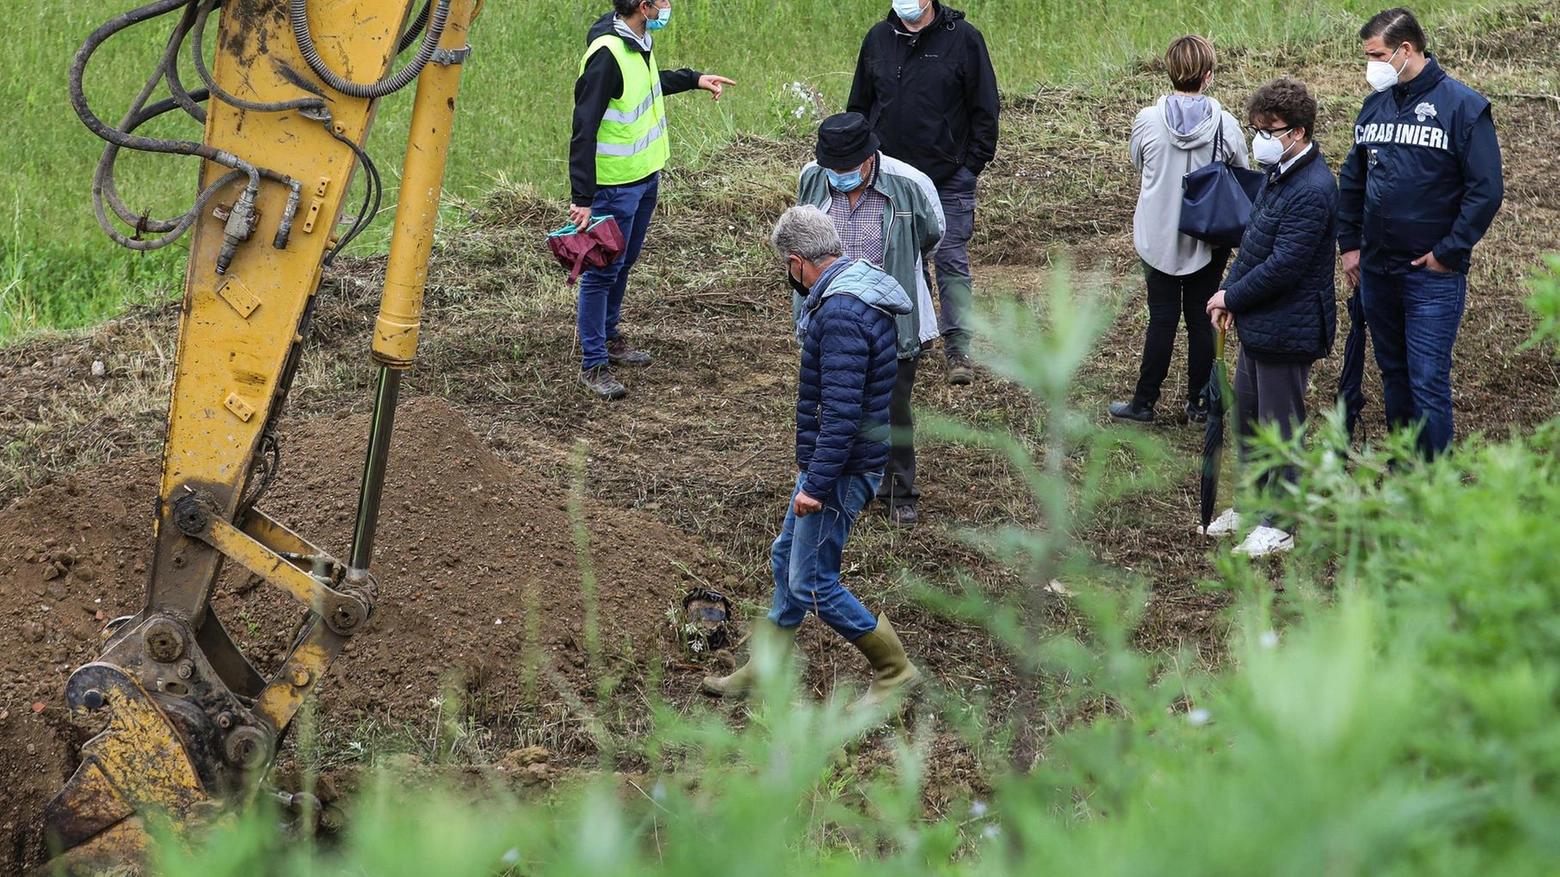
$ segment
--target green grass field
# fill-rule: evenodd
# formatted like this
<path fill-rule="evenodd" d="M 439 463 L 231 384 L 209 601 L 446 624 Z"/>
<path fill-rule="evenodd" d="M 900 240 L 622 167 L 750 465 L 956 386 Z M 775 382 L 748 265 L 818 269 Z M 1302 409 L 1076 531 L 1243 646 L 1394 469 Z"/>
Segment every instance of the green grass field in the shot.
<path fill-rule="evenodd" d="M 90 210 L 90 178 L 101 144 L 81 125 L 67 103 L 67 72 L 73 52 L 94 26 L 131 6 L 130 0 L 83 0 L 52 5 L 47 21 L 10 19 L 0 23 L 0 33 L 11 50 L 0 61 L 0 103 L 12 109 L 12 136 L 0 180 L 0 340 L 36 328 L 80 326 L 102 319 L 128 302 L 168 295 L 180 281 L 183 253 L 178 245 L 146 257 L 120 250 L 98 232 Z M 866 0 L 677 0 L 673 23 L 659 39 L 657 53 L 663 67 L 686 66 L 727 75 L 740 82 L 718 105 L 699 92 L 672 100 L 674 161 L 718 160 L 721 147 L 739 132 L 773 134 L 812 122 L 794 115 L 798 108 L 816 109 L 786 86 L 799 82 L 832 112 L 844 103 L 861 35 L 888 5 Z M 1045 82 L 1102 77 L 1155 54 L 1174 34 L 1204 32 L 1226 50 L 1335 42 L 1344 51 L 1356 22 L 1379 6 L 1354 0 L 1234 0 L 1161 0 L 1147 5 L 1088 0 L 969 0 L 961 5 L 986 35 L 1002 87 L 1007 95 L 1025 94 Z M 522 181 L 560 200 L 566 193 L 566 147 L 574 76 L 587 27 L 609 5 L 603 0 L 545 4 L 536 0 L 492 0 L 472 32 L 476 53 L 468 70 L 448 189 L 457 196 L 480 195 L 499 179 Z M 157 55 L 170 20 L 133 29 L 103 48 L 89 71 L 89 96 L 105 117 L 117 117 Z M 195 168 L 189 159 L 133 156 L 122 163 L 121 188 L 132 205 L 161 216 L 181 212 L 192 193 Z M 409 94 L 385 100 L 371 145 L 392 187 L 410 110 Z M 1440 11 L 1467 5 L 1427 0 L 1414 5 L 1432 24 Z M 365 238 L 364 246 L 383 247 L 386 223 Z"/>

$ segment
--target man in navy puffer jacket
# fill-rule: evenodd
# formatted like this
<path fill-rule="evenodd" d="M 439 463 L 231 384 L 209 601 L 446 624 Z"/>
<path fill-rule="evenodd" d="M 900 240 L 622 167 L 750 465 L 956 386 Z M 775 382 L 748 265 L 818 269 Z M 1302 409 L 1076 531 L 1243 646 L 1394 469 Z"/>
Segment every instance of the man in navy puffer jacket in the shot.
<path fill-rule="evenodd" d="M 1207 309 L 1216 323 L 1227 327 L 1232 318 L 1241 339 L 1235 382 L 1239 449 L 1244 458 L 1258 426 L 1275 424 L 1286 441 L 1303 426 L 1306 417 L 1305 396 L 1312 363 L 1330 352 L 1336 331 L 1335 250 L 1338 192 L 1335 179 L 1313 139 L 1317 106 L 1304 84 L 1283 77 L 1260 88 L 1248 102 L 1248 116 L 1254 130 L 1253 155 L 1269 172 L 1256 201 L 1236 259 L 1221 289 L 1211 299 Z M 1293 534 L 1277 527 L 1269 514 L 1234 551 L 1258 557 L 1293 547 Z M 1241 516 L 1232 509 L 1208 526 L 1209 536 L 1236 531 Z M 1297 474 L 1286 467 L 1265 474 L 1266 485 L 1280 478 L 1293 482 Z"/>
<path fill-rule="evenodd" d="M 911 312 L 911 299 L 897 281 L 868 262 L 842 258 L 842 244 L 832 218 L 813 205 L 792 207 L 781 218 L 772 236 L 775 249 L 785 258 L 788 280 L 806 292 L 797 331 L 802 350 L 795 421 L 798 475 L 782 530 L 770 550 L 775 588 L 767 633 L 790 639 L 810 611 L 866 655 L 875 673 L 870 689 L 854 706 L 876 706 L 919 675 L 886 617 L 872 615 L 840 581 L 842 551 L 852 525 L 881 482 L 888 455 L 888 406 L 897 376 L 898 346 L 896 316 Z M 705 678 L 702 690 L 717 697 L 745 694 L 759 680 L 752 660 L 729 676 Z"/>

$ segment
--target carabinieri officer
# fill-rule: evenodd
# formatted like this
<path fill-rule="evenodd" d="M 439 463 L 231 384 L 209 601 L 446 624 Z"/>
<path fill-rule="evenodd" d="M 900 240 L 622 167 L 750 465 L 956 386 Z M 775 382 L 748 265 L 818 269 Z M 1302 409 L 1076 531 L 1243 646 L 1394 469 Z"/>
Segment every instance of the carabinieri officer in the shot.
<path fill-rule="evenodd" d="M 1488 100 L 1447 74 L 1427 52 L 1425 32 L 1409 10 L 1397 8 L 1378 13 L 1359 31 L 1368 62 L 1365 76 L 1376 92 L 1365 99 L 1355 127 L 1355 144 L 1340 169 L 1339 250 L 1347 279 L 1357 284 L 1383 384 L 1383 402 L 1389 427 L 1420 426 L 1418 448 L 1427 459 L 1449 448 L 1454 436 L 1450 373 L 1454 343 L 1464 309 L 1471 250 L 1487 231 L 1503 200 L 1501 156 Z"/>

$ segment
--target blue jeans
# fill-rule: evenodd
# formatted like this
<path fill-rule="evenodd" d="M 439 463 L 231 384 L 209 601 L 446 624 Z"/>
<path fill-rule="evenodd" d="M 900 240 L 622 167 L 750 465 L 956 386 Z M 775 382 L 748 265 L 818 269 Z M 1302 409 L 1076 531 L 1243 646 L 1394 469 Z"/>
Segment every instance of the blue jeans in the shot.
<path fill-rule="evenodd" d="M 791 629 L 801 624 L 809 610 L 850 642 L 876 629 L 876 619 L 840 581 L 842 551 L 850 530 L 863 506 L 870 500 L 882 479 L 881 472 L 841 475 L 829 496 L 813 497 L 823 503 L 823 510 L 798 519 L 794 511 L 794 498 L 802 488 L 807 473 L 798 475 L 781 533 L 772 545 L 771 558 L 775 589 L 769 620 L 780 628 Z"/>
<path fill-rule="evenodd" d="M 1417 443 L 1421 454 L 1428 459 L 1447 449 L 1453 441 L 1453 417 L 1450 375 L 1453 347 L 1465 306 L 1466 276 L 1459 273 L 1440 273 L 1424 269 L 1401 276 L 1361 272 L 1361 299 L 1383 384 L 1383 406 L 1390 429 L 1421 425 Z"/>
<path fill-rule="evenodd" d="M 591 269 L 582 273 L 578 287 L 577 327 L 582 349 L 582 371 L 608 362 L 607 343 L 617 339 L 619 318 L 630 271 L 640 254 L 657 200 L 659 173 L 639 185 L 601 187 L 597 190 L 592 206 L 592 216 L 613 215 L 624 237 L 625 249 L 620 259 L 605 267 Z"/>

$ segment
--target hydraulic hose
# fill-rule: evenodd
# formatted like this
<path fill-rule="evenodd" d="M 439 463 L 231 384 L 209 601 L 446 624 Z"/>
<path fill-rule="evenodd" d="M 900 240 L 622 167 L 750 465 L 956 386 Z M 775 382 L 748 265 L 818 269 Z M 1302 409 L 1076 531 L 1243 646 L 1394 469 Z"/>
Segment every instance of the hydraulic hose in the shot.
<path fill-rule="evenodd" d="M 323 258 L 322 266 L 328 268 L 352 241 L 363 232 L 377 215 L 380 209 L 383 190 L 382 179 L 375 164 L 365 150 L 354 141 L 331 129 L 331 135 L 351 149 L 364 168 L 365 176 L 364 196 L 358 214 L 349 230 L 343 234 Z"/>
<path fill-rule="evenodd" d="M 186 232 L 198 217 L 200 212 L 219 191 L 236 181 L 244 179 L 247 174 L 242 170 L 233 170 L 223 176 L 200 193 L 191 209 L 179 219 L 163 237 L 147 240 L 139 240 L 125 236 L 114 228 L 103 207 L 100 187 L 94 182 L 94 205 L 98 222 L 108 236 L 118 244 L 132 250 L 147 251 L 161 248 L 172 243 Z"/>
<path fill-rule="evenodd" d="M 426 0 L 416 19 L 399 40 L 397 50 L 398 55 L 417 43 L 419 36 L 428 24 L 433 0 Z"/>
<path fill-rule="evenodd" d="M 207 119 L 206 109 L 199 104 L 209 97 L 209 92 L 204 89 L 196 90 L 208 97 L 196 98 L 193 93 L 186 89 L 181 80 L 176 61 L 165 66 L 163 73 L 172 97 L 185 112 L 199 124 L 204 125 Z"/>
<path fill-rule="evenodd" d="M 106 143 L 95 172 L 93 190 L 95 196 L 101 195 L 121 221 L 136 228 L 137 233 L 148 232 L 159 234 L 173 230 L 179 226 L 181 219 L 163 220 L 151 220 L 138 215 L 123 203 L 114 180 L 114 169 L 121 147 L 112 143 Z M 120 127 L 128 133 L 155 118 L 180 108 L 181 104 L 170 98 L 160 101 L 130 116 Z M 209 97 L 203 89 L 186 96 L 192 100 L 201 101 Z"/>
<path fill-rule="evenodd" d="M 438 0 L 416 56 L 404 68 L 387 78 L 371 84 L 358 83 L 344 78 L 333 71 L 319 55 L 310 31 L 307 13 L 307 0 L 290 0 L 289 17 L 301 55 L 314 73 L 331 88 L 343 94 L 360 99 L 378 99 L 401 89 L 413 82 L 434 55 L 446 24 L 451 0 Z"/>
<path fill-rule="evenodd" d="M 107 124 L 91 110 L 84 92 L 85 70 L 92 56 L 103 43 L 126 28 L 188 5 L 191 0 L 156 0 L 149 4 L 119 16 L 96 29 L 75 53 L 70 70 L 69 89 L 72 106 L 84 125 L 101 139 L 120 146 L 138 150 L 198 156 L 238 170 L 247 164 L 236 156 L 194 141 L 141 137 L 129 135 Z"/>
<path fill-rule="evenodd" d="M 192 25 L 197 0 L 187 0 L 183 16 L 171 35 L 155 68 L 130 106 L 118 126 L 119 130 L 129 133 L 153 116 L 143 116 L 142 110 L 172 61 L 176 60 L 179 47 Z M 173 228 L 178 220 L 149 220 L 129 209 L 121 200 L 114 184 L 112 167 L 118 158 L 118 147 L 109 142 L 105 147 L 94 178 L 94 187 L 98 186 L 107 166 L 107 176 L 101 189 L 110 206 L 123 222 L 136 228 L 138 235 L 143 232 L 161 233 Z"/>
<path fill-rule="evenodd" d="M 206 111 L 184 86 L 179 75 L 177 60 L 179 50 L 193 25 L 199 0 L 190 0 L 184 16 L 170 39 L 164 59 L 153 75 L 160 74 L 166 79 L 171 96 L 192 118 L 203 125 L 206 120 Z"/>
<path fill-rule="evenodd" d="M 146 251 L 167 246 L 188 230 L 208 202 L 239 175 L 248 177 L 249 182 L 234 208 L 235 218 L 229 221 L 223 252 L 218 261 L 218 274 L 223 273 L 238 244 L 253 230 L 253 207 L 262 177 L 288 186 L 291 191 L 273 246 L 284 248 L 302 184 L 274 171 L 257 167 L 234 154 L 193 141 L 143 137 L 131 133 L 143 123 L 175 108 L 196 106 L 194 96 L 171 84 L 175 97 L 143 109 L 157 82 L 176 66 L 178 49 L 189 32 L 204 22 L 197 0 L 156 0 L 115 18 L 96 29 L 75 53 L 70 71 L 69 90 L 73 108 L 87 128 L 107 143 L 93 180 L 94 211 L 99 224 L 110 238 L 131 250 Z M 139 94 L 119 127 L 110 126 L 91 110 L 84 91 L 85 70 L 93 55 L 107 40 L 130 27 L 182 8 L 186 14 L 171 36 L 160 63 Z M 120 197 L 112 177 L 120 148 L 160 153 L 197 156 L 234 170 L 200 192 L 192 208 L 176 220 L 145 220 L 127 208 Z M 114 228 L 105 208 L 105 201 L 120 220 L 142 232 L 161 232 L 163 236 L 147 240 L 126 236 Z M 299 106 L 318 107 L 322 102 L 315 98 L 294 102 Z"/>

